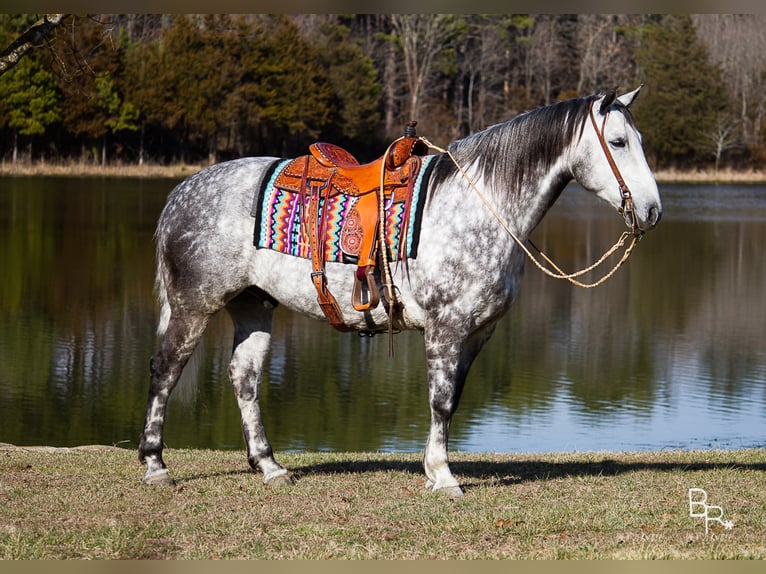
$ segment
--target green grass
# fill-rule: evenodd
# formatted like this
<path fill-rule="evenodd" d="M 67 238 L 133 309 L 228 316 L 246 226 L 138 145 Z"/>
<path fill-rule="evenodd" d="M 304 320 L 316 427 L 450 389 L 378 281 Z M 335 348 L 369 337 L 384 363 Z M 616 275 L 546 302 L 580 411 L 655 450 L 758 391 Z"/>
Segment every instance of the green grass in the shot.
<path fill-rule="evenodd" d="M 247 470 L 243 451 L 166 450 L 166 459 L 178 483 L 175 487 L 146 487 L 139 482 L 143 472 L 134 451 L 118 449 L 88 450 L 57 450 L 8 448 L 0 451 L 0 559 L 80 558 L 119 559 L 302 558 L 319 559 L 534 558 L 559 559 L 677 559 L 766 558 L 766 494 L 763 489 L 766 450 L 710 451 L 669 451 L 654 453 L 583 453 L 552 455 L 451 454 L 453 472 L 464 486 L 466 497 L 456 501 L 426 492 L 418 454 L 312 453 L 278 455 L 298 479 L 293 487 L 263 486 L 260 475 Z M 722 506 L 725 518 L 735 521 L 733 529 L 714 528 L 706 535 L 703 520 L 689 517 L 688 488 L 705 488 L 709 503 Z"/>

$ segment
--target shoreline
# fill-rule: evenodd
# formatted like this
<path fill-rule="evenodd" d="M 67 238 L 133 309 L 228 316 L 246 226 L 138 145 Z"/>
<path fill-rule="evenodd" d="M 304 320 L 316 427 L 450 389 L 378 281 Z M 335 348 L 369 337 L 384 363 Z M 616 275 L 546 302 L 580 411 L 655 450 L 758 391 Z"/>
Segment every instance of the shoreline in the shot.
<path fill-rule="evenodd" d="M 0 166 L 0 177 L 47 176 L 70 177 L 115 177 L 138 178 L 160 178 L 183 179 L 205 168 L 208 164 L 197 164 L 193 165 L 177 164 L 167 166 L 150 164 L 141 165 L 113 165 L 103 166 L 92 164 L 73 164 L 23 163 L 13 164 L 2 162 Z M 716 172 L 712 170 L 682 170 L 669 169 L 653 171 L 657 183 L 674 184 L 692 183 L 703 184 L 719 183 L 740 184 L 766 184 L 766 171 L 752 170 L 735 170 L 727 169 Z"/>
<path fill-rule="evenodd" d="M 35 177 L 45 176 L 52 177 L 115 177 L 138 178 L 185 178 L 203 169 L 206 165 L 195 165 L 177 164 L 166 166 L 153 164 L 137 165 L 133 164 L 101 166 L 94 164 L 77 163 L 73 164 L 23 163 L 14 164 L 6 163 L 0 163 L 0 177 L 22 177 L 26 176 Z"/>

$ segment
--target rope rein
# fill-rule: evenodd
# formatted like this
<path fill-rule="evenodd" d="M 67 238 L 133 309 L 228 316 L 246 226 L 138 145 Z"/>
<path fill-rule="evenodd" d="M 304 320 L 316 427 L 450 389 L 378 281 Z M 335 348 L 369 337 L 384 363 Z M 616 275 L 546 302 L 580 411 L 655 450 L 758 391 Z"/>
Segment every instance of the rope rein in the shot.
<path fill-rule="evenodd" d="M 457 161 L 450 151 L 437 146 L 421 135 L 421 140 L 430 148 L 440 153 L 447 154 L 460 172 L 480 199 L 504 229 L 522 249 L 533 263 L 544 273 L 552 278 L 566 280 L 575 285 L 582 288 L 593 288 L 600 285 L 610 278 L 626 261 L 641 238 L 642 234 L 633 229 L 632 233 L 633 237 L 631 243 L 624 252 L 621 258 L 614 267 L 598 280 L 592 283 L 579 282 L 576 278 L 598 267 L 616 251 L 624 246 L 626 239 L 632 234 L 625 231 L 613 246 L 605 252 L 598 261 L 586 268 L 573 273 L 565 273 L 546 255 L 530 241 L 529 242 L 540 255 L 556 272 L 550 270 L 542 264 L 538 260 L 512 230 L 486 197 L 478 188 L 469 175 Z M 624 184 L 621 182 L 621 193 L 625 204 L 626 193 L 623 189 Z M 618 177 L 618 181 L 623 182 L 615 165 L 613 170 Z M 607 159 L 611 159 L 607 149 Z M 597 132 L 600 140 L 603 136 Z M 611 167 L 613 161 L 609 161 Z M 632 210 L 632 204 L 628 208 Z M 629 190 L 627 192 L 629 200 Z"/>

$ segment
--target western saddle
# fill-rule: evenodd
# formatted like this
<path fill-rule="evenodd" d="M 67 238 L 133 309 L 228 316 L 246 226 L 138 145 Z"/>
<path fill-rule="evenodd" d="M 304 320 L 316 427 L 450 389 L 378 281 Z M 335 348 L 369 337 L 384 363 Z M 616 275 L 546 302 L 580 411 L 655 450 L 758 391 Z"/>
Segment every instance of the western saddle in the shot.
<path fill-rule="evenodd" d="M 301 193 L 302 217 L 301 225 L 308 235 L 312 262 L 311 278 L 317 291 L 317 300 L 328 321 L 337 329 L 345 331 L 343 316 L 336 299 L 328 289 L 325 271 L 325 247 L 328 209 L 320 209 L 321 205 L 327 206 L 330 198 L 338 194 L 354 196 L 356 200 L 341 232 L 341 241 L 345 250 L 357 256 L 352 302 L 355 309 L 362 312 L 376 308 L 380 299 L 375 271 L 380 261 L 386 278 L 390 278 L 388 245 L 379 250 L 381 240 L 385 241 L 385 217 L 384 198 L 406 202 L 404 222 L 409 221 L 413 188 L 421 167 L 421 156 L 428 154 L 428 146 L 416 135 L 415 122 L 409 122 L 405 129 L 405 135 L 392 143 L 381 157 L 369 163 L 360 164 L 354 156 L 344 149 L 334 144 L 319 142 L 310 145 L 310 154 L 292 160 L 276 178 L 275 187 Z M 393 314 L 398 304 L 390 281 L 386 279 L 387 313 Z M 400 242 L 401 256 L 404 242 Z"/>

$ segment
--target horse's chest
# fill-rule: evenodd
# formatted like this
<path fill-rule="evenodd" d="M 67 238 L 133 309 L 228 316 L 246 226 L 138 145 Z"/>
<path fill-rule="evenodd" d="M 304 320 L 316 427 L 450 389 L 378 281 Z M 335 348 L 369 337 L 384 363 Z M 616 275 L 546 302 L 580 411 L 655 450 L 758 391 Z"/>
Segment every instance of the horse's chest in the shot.
<path fill-rule="evenodd" d="M 501 233 L 472 232 L 469 225 L 460 234 L 434 233 L 429 241 L 422 243 L 417 265 L 419 279 L 416 295 L 426 309 L 444 309 L 451 307 L 463 310 L 481 322 L 483 318 L 493 317 L 505 311 L 517 293 L 521 279 L 524 261 L 512 244 Z"/>

